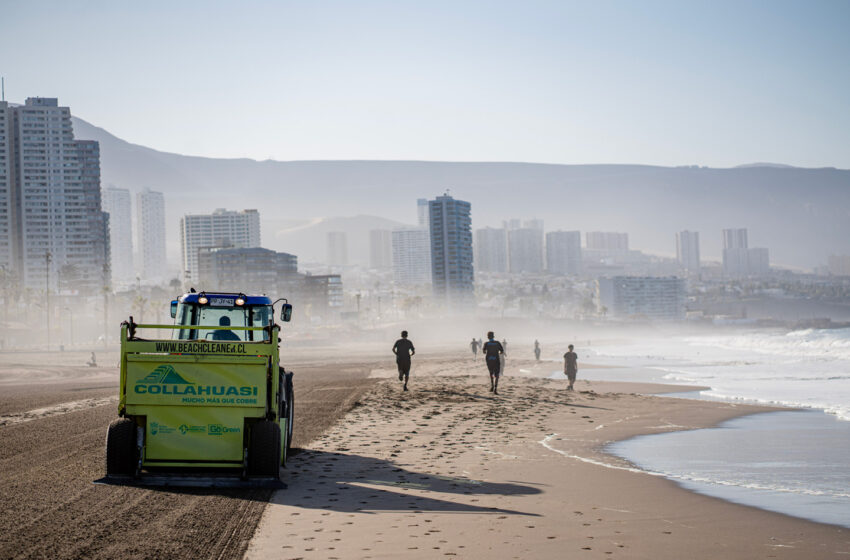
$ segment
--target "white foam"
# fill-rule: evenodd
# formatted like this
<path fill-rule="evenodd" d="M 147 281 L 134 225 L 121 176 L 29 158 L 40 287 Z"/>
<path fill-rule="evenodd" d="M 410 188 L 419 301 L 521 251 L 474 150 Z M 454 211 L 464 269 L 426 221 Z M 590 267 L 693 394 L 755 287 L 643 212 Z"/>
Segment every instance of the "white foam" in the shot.
<path fill-rule="evenodd" d="M 731 335 L 670 337 L 608 347 L 593 347 L 594 359 L 618 362 L 659 371 L 658 381 L 704 385 L 711 388 L 705 395 L 717 398 L 796 407 L 822 409 L 843 420 L 850 420 L 850 329 L 808 329 L 794 332 L 759 331 Z"/>

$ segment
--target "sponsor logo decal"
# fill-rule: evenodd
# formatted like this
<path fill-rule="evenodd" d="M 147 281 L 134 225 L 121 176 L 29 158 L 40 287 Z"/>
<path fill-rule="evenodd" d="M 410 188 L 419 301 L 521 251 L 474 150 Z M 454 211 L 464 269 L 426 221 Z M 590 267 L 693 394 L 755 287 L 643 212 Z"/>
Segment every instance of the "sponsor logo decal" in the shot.
<path fill-rule="evenodd" d="M 170 427 L 164 424 L 157 422 L 151 422 L 150 427 L 151 436 L 155 436 L 161 434 L 169 434 L 175 432 L 175 428 Z"/>
<path fill-rule="evenodd" d="M 137 384 L 193 384 L 186 380 L 170 365 L 163 365 L 158 367 L 152 372 L 144 378 L 138 381 Z"/>
<path fill-rule="evenodd" d="M 208 424 L 208 434 L 211 435 L 218 436 L 223 435 L 229 433 L 238 433 L 242 430 L 238 427 L 232 427 L 226 426 L 219 424 Z"/>
<path fill-rule="evenodd" d="M 258 387 L 254 385 L 250 386 L 220 385 L 201 385 L 185 378 L 170 365 L 160 365 L 145 377 L 137 381 L 134 387 L 134 393 L 144 395 L 165 395 L 182 397 L 181 403 L 188 404 L 237 404 L 254 405 L 258 404 Z"/>

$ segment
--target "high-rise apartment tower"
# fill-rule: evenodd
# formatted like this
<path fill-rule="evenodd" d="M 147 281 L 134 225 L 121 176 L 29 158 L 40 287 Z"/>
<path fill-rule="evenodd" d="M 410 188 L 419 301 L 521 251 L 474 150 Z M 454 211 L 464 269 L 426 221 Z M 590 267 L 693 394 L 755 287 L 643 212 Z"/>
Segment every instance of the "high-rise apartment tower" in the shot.
<path fill-rule="evenodd" d="M 348 249 L 348 237 L 346 232 L 335 231 L 327 233 L 327 249 L 326 256 L 327 264 L 331 266 L 347 266 L 349 254 Z"/>
<path fill-rule="evenodd" d="M 429 222 L 430 226 L 432 283 L 435 296 L 444 300 L 461 304 L 474 303 L 473 251 L 471 227 L 471 206 L 469 202 L 456 200 L 447 194 L 429 201 Z"/>
<path fill-rule="evenodd" d="M 480 272 L 493 272 L 502 273 L 507 272 L 507 241 L 506 230 L 503 228 L 488 228 L 478 229 L 475 233 L 475 241 L 476 269 Z"/>
<path fill-rule="evenodd" d="M 680 267 L 690 274 L 698 274 L 700 269 L 700 260 L 699 233 L 686 230 L 676 233 L 677 257 Z"/>
<path fill-rule="evenodd" d="M 563 275 L 577 275 L 581 273 L 582 258 L 581 247 L 581 233 L 577 231 L 554 231 L 546 234 L 547 271 L 552 274 Z"/>
<path fill-rule="evenodd" d="M 22 286 L 35 288 L 44 287 L 49 279 L 50 288 L 91 293 L 99 291 L 109 281 L 108 215 L 101 210 L 99 145 L 96 141 L 75 140 L 69 107 L 59 107 L 57 98 L 27 98 L 23 106 L 12 107 L 4 101 L 0 103 L 0 266 L 5 266 Z"/>
<path fill-rule="evenodd" d="M 133 262 L 132 222 L 131 199 L 130 190 L 107 186 L 102 191 L 102 202 L 104 211 L 109 214 L 110 249 L 112 278 L 114 282 L 125 283 L 132 282 L 135 277 Z"/>
<path fill-rule="evenodd" d="M 165 206 L 163 193 L 146 189 L 136 194 L 136 248 L 139 260 L 137 264 L 137 270 L 141 279 L 151 281 L 159 281 L 165 278 L 166 248 L 165 217 Z"/>

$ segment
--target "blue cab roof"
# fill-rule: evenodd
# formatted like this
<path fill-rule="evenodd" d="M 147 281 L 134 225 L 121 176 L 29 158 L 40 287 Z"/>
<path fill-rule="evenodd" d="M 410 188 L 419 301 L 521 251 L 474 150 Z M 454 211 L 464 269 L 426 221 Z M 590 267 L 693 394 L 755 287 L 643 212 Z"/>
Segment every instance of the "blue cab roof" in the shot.
<path fill-rule="evenodd" d="M 272 305 L 272 300 L 267 296 L 254 296 L 234 293 L 214 292 L 200 292 L 196 293 L 185 293 L 177 299 L 182 303 L 197 304 L 199 296 L 203 294 L 208 298 L 222 298 L 235 299 L 238 297 L 245 297 L 245 306 L 264 305 Z"/>

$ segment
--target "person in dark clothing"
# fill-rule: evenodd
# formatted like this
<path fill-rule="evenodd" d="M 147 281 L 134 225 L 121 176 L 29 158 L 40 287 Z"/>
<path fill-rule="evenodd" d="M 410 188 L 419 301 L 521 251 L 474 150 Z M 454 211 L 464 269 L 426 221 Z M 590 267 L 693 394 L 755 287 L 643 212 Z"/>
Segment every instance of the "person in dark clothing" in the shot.
<path fill-rule="evenodd" d="M 490 376 L 491 387 L 490 389 L 494 394 L 498 394 L 498 382 L 502 368 L 500 359 L 504 352 L 503 345 L 494 339 L 494 334 L 492 331 L 487 333 L 488 341 L 483 344 L 482 351 L 484 353 Z"/>
<path fill-rule="evenodd" d="M 541 351 L 539 343 L 536 339 L 534 345 L 534 353 L 536 361 L 540 362 L 540 357 Z"/>
<path fill-rule="evenodd" d="M 478 347 L 479 347 L 479 343 L 474 337 L 470 343 L 470 347 L 473 353 L 473 358 L 477 357 Z"/>
<path fill-rule="evenodd" d="M 233 341 L 237 341 L 242 340 L 234 332 L 228 329 L 229 330 L 217 330 L 213 332 L 213 340 Z M 231 326 L 230 318 L 225 315 L 220 318 L 219 322 L 219 326 Z"/>
<path fill-rule="evenodd" d="M 401 332 L 401 338 L 396 341 L 392 349 L 393 352 L 396 356 L 397 365 L 399 374 L 399 380 L 404 382 L 403 390 L 408 392 L 408 382 L 411 363 L 411 356 L 415 354 L 415 349 L 413 344 L 408 338 L 408 333 L 406 330 Z"/>
<path fill-rule="evenodd" d="M 573 350 L 574 347 L 571 343 L 568 347 L 568 352 L 564 354 L 565 363 L 564 366 L 564 373 L 567 375 L 569 382 L 567 389 L 568 391 L 572 391 L 577 375 L 577 355 Z"/>

